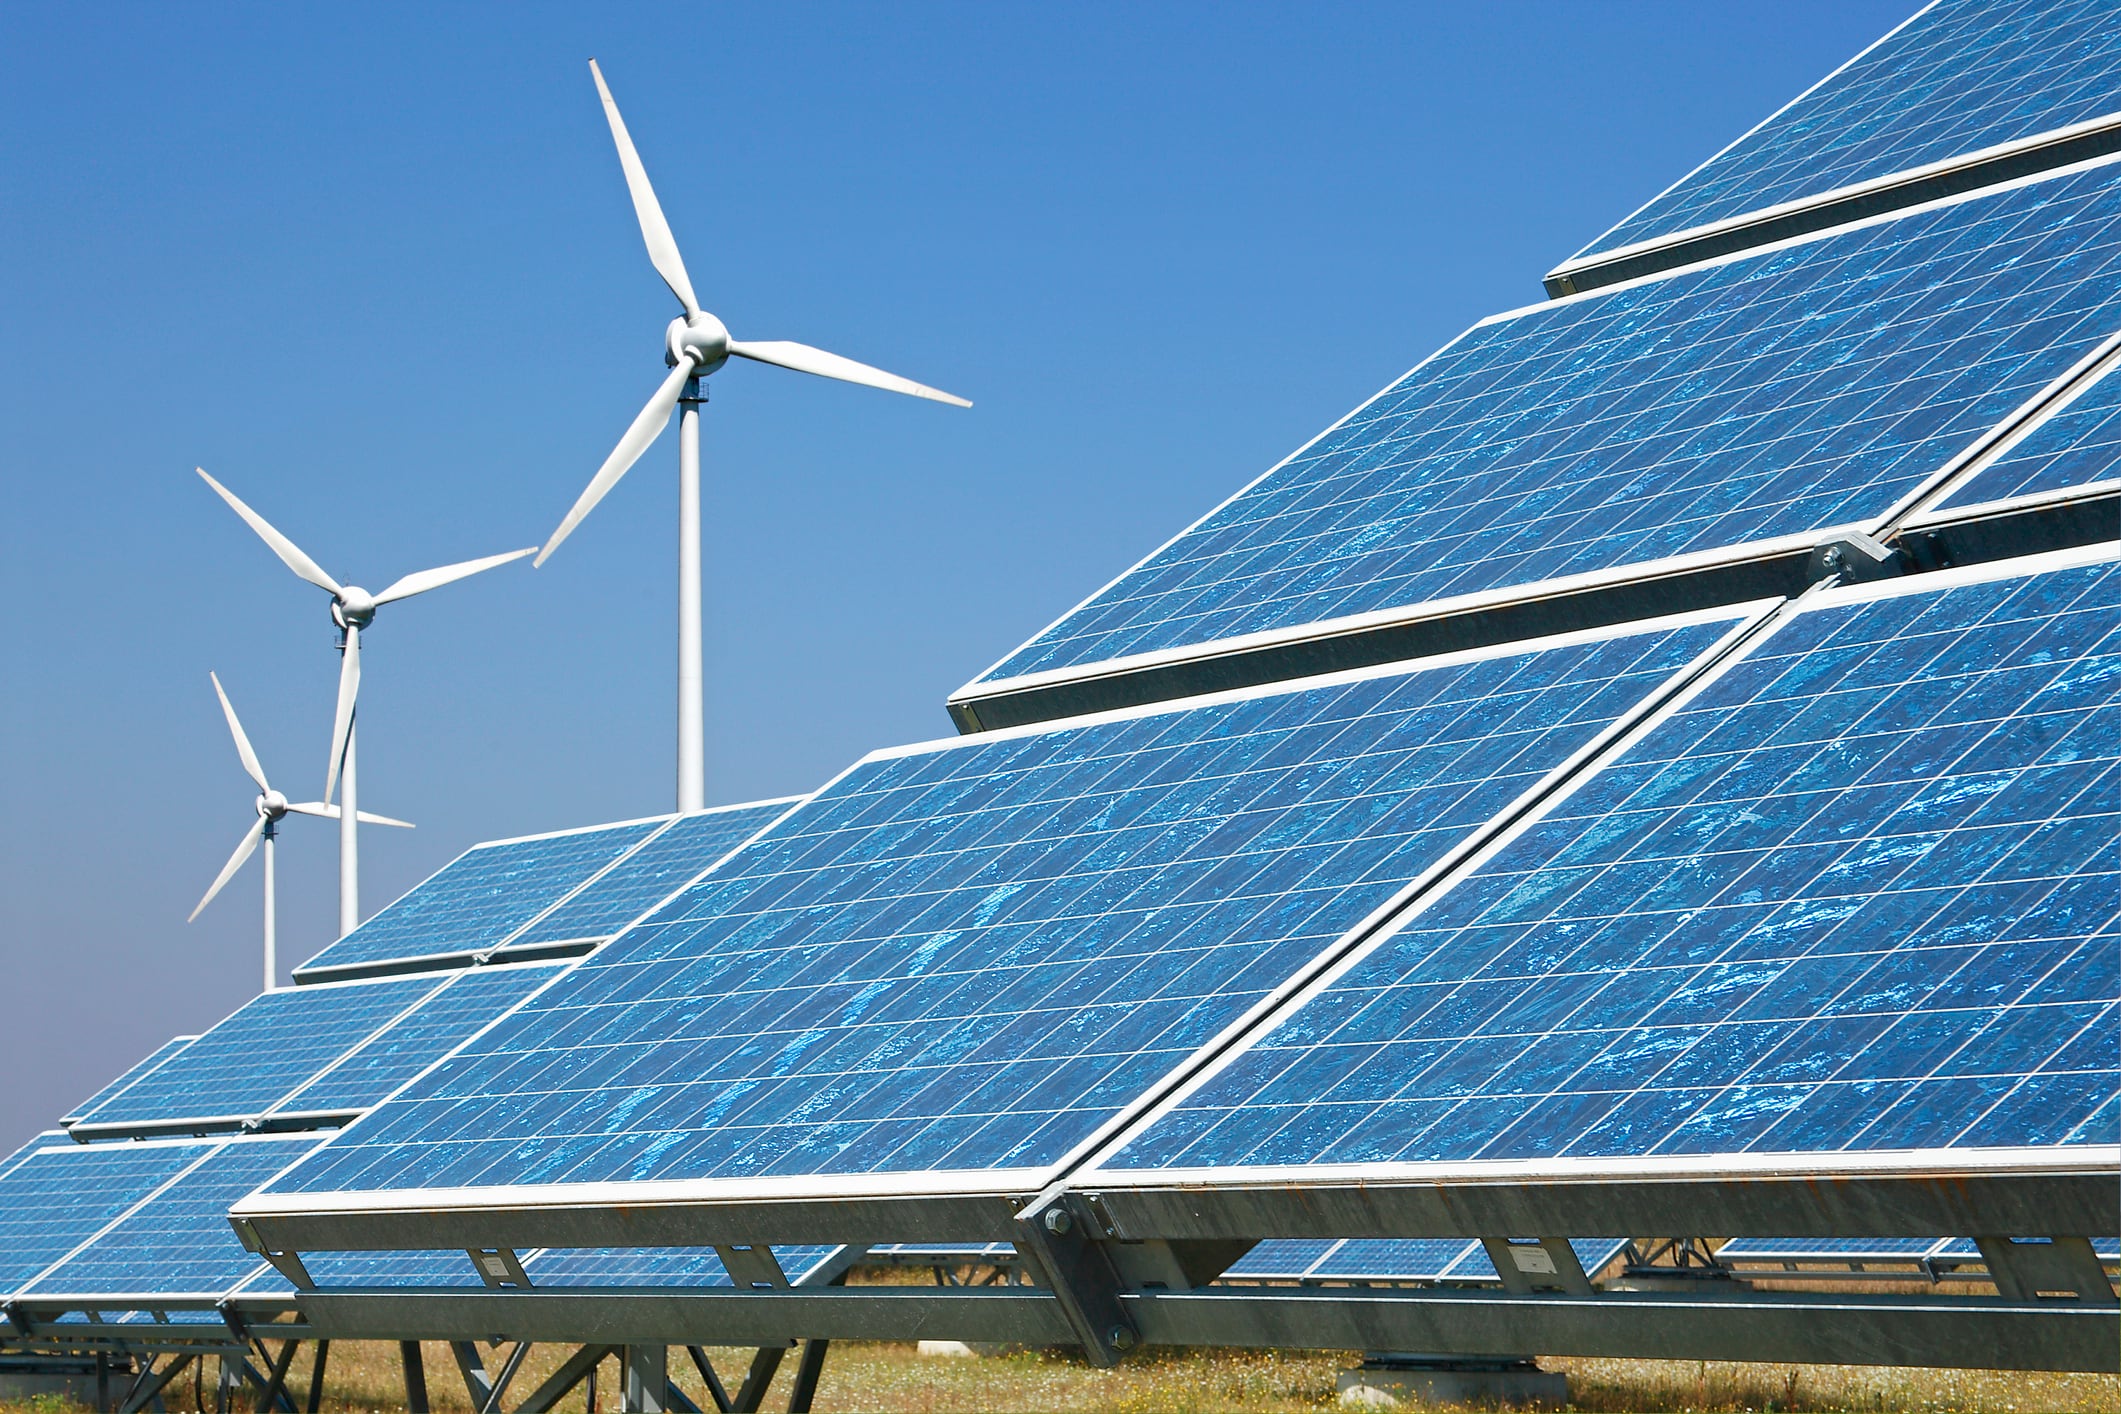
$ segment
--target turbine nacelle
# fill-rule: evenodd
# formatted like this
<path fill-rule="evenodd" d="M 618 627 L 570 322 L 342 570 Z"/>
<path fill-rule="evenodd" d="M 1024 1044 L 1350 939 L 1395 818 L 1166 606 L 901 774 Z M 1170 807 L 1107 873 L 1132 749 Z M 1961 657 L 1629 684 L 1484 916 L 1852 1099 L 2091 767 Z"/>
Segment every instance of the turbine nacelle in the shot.
<path fill-rule="evenodd" d="M 343 630 L 350 626 L 365 630 L 375 617 L 378 601 L 371 593 L 357 586 L 346 586 L 332 599 L 331 612 L 335 624 Z"/>
<path fill-rule="evenodd" d="M 726 364 L 731 352 L 731 339 L 726 326 L 714 315 L 702 311 L 681 316 L 673 320 L 666 330 L 666 365 L 675 368 L 688 360 L 693 366 L 693 376 L 707 376 Z"/>

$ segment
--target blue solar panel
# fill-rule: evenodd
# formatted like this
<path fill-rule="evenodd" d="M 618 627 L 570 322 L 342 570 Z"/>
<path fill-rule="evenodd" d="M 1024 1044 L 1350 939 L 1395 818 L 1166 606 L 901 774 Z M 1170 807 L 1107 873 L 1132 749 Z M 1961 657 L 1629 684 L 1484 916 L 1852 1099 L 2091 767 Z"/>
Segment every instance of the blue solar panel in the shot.
<path fill-rule="evenodd" d="M 1481 1242 L 1470 1238 L 1434 1239 L 1284 1239 L 1261 1242 L 1223 1274 L 1225 1279 L 1248 1281 L 1446 1281 L 1493 1283 L 1499 1280 Z M 1626 1242 L 1612 1239 L 1576 1239 L 1571 1244 L 1587 1276 L 1594 1277 L 1626 1247 Z"/>
<path fill-rule="evenodd" d="M 496 945 L 667 823 L 663 820 L 648 820 L 476 846 L 303 964 L 298 974 L 396 960 L 478 952 Z"/>
<path fill-rule="evenodd" d="M 1287 1281 L 1302 1280 L 1341 1242 L 1335 1239 L 1269 1239 L 1258 1243 L 1223 1273 L 1223 1279 L 1251 1281 L 1283 1280 Z"/>
<path fill-rule="evenodd" d="M 713 1247 L 606 1249 L 546 1249 L 524 1263 L 533 1286 L 566 1288 L 639 1286 L 652 1287 L 728 1286 L 733 1283 Z M 784 1246 L 772 1250 L 789 1284 L 796 1284 L 840 1249 L 831 1245 Z"/>
<path fill-rule="evenodd" d="M 485 1286 L 464 1249 L 357 1252 L 303 1252 L 303 1264 L 318 1289 L 365 1287 L 445 1287 L 478 1288 Z M 295 1288 L 279 1271 L 266 1266 L 241 1288 L 245 1296 L 292 1294 Z"/>
<path fill-rule="evenodd" d="M 1122 1170 L 1736 1152 L 1757 1153 L 2116 1143 L 2121 1061 L 2121 570 L 2107 561 L 2008 579 L 1934 577 L 1883 593 L 1824 595 L 1469 875 L 1133 1138 L 1107 1167 Z"/>
<path fill-rule="evenodd" d="M 792 806 L 793 798 L 722 808 L 682 818 L 509 940 L 509 948 L 608 937 L 683 886 Z"/>
<path fill-rule="evenodd" d="M 1196 705 L 1128 713 L 1065 728 L 962 738 L 868 757 L 716 871 L 346 1132 L 278 1186 L 281 1192 L 976 1168 L 1026 1170 L 1053 1164 L 1635 704 L 1733 630 L 1731 616 L 1617 636 L 1364 674 Z"/>
<path fill-rule="evenodd" d="M 0 1177 L 0 1292 L 13 1293 L 207 1153 L 212 1146 L 196 1144 L 140 1143 L 83 1146 L 68 1143 L 36 1150 Z"/>
<path fill-rule="evenodd" d="M 1794 246 L 1486 320 L 990 670 L 983 683 L 1311 625 L 1698 554 L 1727 554 L 1873 523 L 2121 325 L 2121 167 L 2108 165 L 1975 197 Z"/>
<path fill-rule="evenodd" d="M 1944 509 L 1982 504 L 2114 481 L 2121 475 L 2121 379 L 2108 372 L 2058 412 L 2043 421 L 1974 474 L 1939 504 Z"/>
<path fill-rule="evenodd" d="M 142 1125 L 185 1119 L 229 1119 L 260 1115 L 405 1010 L 436 990 L 447 979 L 433 975 L 283 989 L 258 996 L 108 1101 L 80 1116 L 79 1125 Z"/>
<path fill-rule="evenodd" d="M 133 1082 L 156 1068 L 197 1039 L 195 1036 L 179 1036 L 168 1041 L 78 1105 L 62 1120 L 62 1124 L 70 1123 L 106 1103 Z"/>
<path fill-rule="evenodd" d="M 2121 112 L 2121 31 L 2112 0 L 1942 0 L 1885 38 L 1604 234 L 1577 257 L 1653 240 L 1779 204 L 1797 201 Z"/>
<path fill-rule="evenodd" d="M 143 1301 L 156 1296 L 194 1295 L 218 1297 L 236 1288 L 261 1265 L 259 1258 L 244 1249 L 227 1220 L 228 1207 L 318 1143 L 314 1135 L 297 1139 L 255 1138 L 226 1143 L 57 1266 L 47 1271 L 20 1294 L 27 1297 L 73 1296 L 128 1297 Z"/>
<path fill-rule="evenodd" d="M 1886 1238 L 1755 1238 L 1733 1238 L 1717 1249 L 1718 1259 L 1841 1262 L 1851 1261 L 1916 1262 L 1943 1244 L 1944 1240 L 1932 1237 L 1894 1239 Z"/>
<path fill-rule="evenodd" d="M 273 1107 L 286 1113 L 339 1112 L 370 1107 L 557 974 L 554 966 L 483 967 L 454 975 L 448 983 L 303 1088 Z"/>

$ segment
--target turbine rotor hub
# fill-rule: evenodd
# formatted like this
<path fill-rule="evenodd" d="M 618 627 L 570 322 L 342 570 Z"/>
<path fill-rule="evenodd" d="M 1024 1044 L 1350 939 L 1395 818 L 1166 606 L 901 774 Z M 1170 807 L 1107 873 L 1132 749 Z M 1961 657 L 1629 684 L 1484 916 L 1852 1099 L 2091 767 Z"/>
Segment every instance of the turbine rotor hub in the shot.
<path fill-rule="evenodd" d="M 256 807 L 260 816 L 269 822 L 276 822 L 289 812 L 289 803 L 284 795 L 275 789 L 264 792 L 257 798 Z"/>
<path fill-rule="evenodd" d="M 694 366 L 695 376 L 705 376 L 719 369 L 729 358 L 730 335 L 726 327 L 715 315 L 702 312 L 672 320 L 666 331 L 666 364 L 672 368 L 689 358 Z"/>
<path fill-rule="evenodd" d="M 365 629 L 374 618 L 377 606 L 372 595 L 364 589 L 357 586 L 347 586 L 333 602 L 332 613 L 335 623 L 343 629 L 349 626 Z"/>

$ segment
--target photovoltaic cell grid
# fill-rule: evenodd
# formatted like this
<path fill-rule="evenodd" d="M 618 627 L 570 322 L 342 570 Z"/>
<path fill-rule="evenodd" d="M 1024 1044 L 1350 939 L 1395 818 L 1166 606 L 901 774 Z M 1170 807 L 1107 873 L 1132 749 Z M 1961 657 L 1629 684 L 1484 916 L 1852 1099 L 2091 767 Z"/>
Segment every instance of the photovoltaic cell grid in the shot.
<path fill-rule="evenodd" d="M 701 873 L 784 812 L 794 800 L 779 800 L 711 811 L 681 818 L 507 942 L 509 948 L 610 936 Z"/>
<path fill-rule="evenodd" d="M 1977 505 L 2115 480 L 2121 457 L 2121 380 L 2108 373 L 1976 474 L 1941 502 L 1940 509 Z"/>
<path fill-rule="evenodd" d="M 187 1118 L 246 1117 L 261 1114 L 405 1010 L 437 990 L 448 979 L 430 974 L 415 977 L 278 990 L 258 996 L 106 1102 L 81 1115 L 79 1125 L 144 1124 Z"/>
<path fill-rule="evenodd" d="M 713 1247 L 692 1248 L 586 1249 L 545 1249 L 524 1263 L 532 1284 L 543 1287 L 677 1287 L 728 1286 L 733 1284 Z M 795 1285 L 840 1249 L 829 1244 L 775 1247 L 774 1255 L 790 1285 Z"/>
<path fill-rule="evenodd" d="M 140 1300 L 160 1295 L 220 1296 L 234 1289 L 262 1265 L 258 1257 L 244 1249 L 227 1220 L 228 1207 L 319 1142 L 314 1136 L 295 1140 L 248 1139 L 194 1152 L 202 1161 L 125 1216 L 86 1247 L 42 1275 L 21 1292 L 20 1296 L 119 1296 Z"/>
<path fill-rule="evenodd" d="M 2110 563 L 1817 608 L 1796 616 L 1686 705 L 1129 1143 L 1107 1167 L 1115 1170 L 1586 1156 L 2114 1143 L 2121 1135 L 2121 710 L 2121 573 Z"/>
<path fill-rule="evenodd" d="M 1805 94 L 1592 243 L 1577 257 L 1611 251 L 2121 112 L 2121 16 L 2112 0 L 1943 0 Z"/>
<path fill-rule="evenodd" d="M 557 974 L 557 967 L 524 965 L 480 968 L 453 975 L 451 980 L 417 1007 L 272 1108 L 286 1113 L 341 1112 L 368 1108 Z"/>
<path fill-rule="evenodd" d="M 1956 1262 L 1981 1262 L 1979 1248 L 1971 1239 L 1930 1237 L 1905 1239 L 1732 1238 L 1717 1249 L 1718 1260 L 1837 1261 L 1918 1261 L 1925 1258 L 1949 1258 Z M 2096 1254 L 2108 1262 L 2121 1262 L 2121 1238 L 2095 1238 L 2091 1244 Z"/>
<path fill-rule="evenodd" d="M 866 760 L 701 881 L 276 1183 L 278 1192 L 1042 1166 L 1054 1162 L 1484 822 L 1732 629 L 1730 618 L 1030 733 L 969 738 Z"/>
<path fill-rule="evenodd" d="M 1479 325 L 990 671 L 986 682 L 1265 632 L 1875 521 L 2121 325 L 2121 169 L 2108 164 L 1616 291 L 1545 305 Z"/>
<path fill-rule="evenodd" d="M 653 820 L 535 838 L 476 846 L 303 964 L 302 972 L 392 960 L 481 951 L 496 945 L 576 887 L 638 845 L 665 822 Z"/>
<path fill-rule="evenodd" d="M 210 1145 L 124 1144 L 84 1146 L 68 1143 L 35 1151 L 0 1176 L 0 1292 L 13 1293 L 203 1155 Z"/>
<path fill-rule="evenodd" d="M 136 1080 L 157 1068 L 191 1043 L 197 1037 L 181 1035 L 165 1043 L 73 1109 L 69 1115 L 62 1119 L 62 1124 L 71 1123 L 109 1101 Z"/>
<path fill-rule="evenodd" d="M 1491 1283 L 1500 1281 L 1483 1245 L 1475 1239 L 1418 1239 L 1271 1240 L 1260 1243 L 1224 1273 L 1224 1279 L 1243 1281 L 1457 1281 Z M 1570 1244 L 1587 1276 L 1594 1277 L 1626 1247 L 1626 1242 L 1610 1239 L 1576 1239 Z"/>

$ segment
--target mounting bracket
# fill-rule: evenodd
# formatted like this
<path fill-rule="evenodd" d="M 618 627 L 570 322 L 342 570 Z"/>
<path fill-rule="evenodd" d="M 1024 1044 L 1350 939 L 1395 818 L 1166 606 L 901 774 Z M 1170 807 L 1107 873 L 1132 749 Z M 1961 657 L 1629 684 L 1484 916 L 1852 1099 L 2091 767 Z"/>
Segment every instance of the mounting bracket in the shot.
<path fill-rule="evenodd" d="M 2099 1258 L 2086 1237 L 2027 1238 L 1979 1237 L 1975 1240 L 2000 1295 L 2010 1301 L 2029 1304 L 2038 1301 L 2074 1301 L 2092 1305 L 2112 1306 L 2121 1304 Z"/>
<path fill-rule="evenodd" d="M 1900 575 L 1905 567 L 1898 551 L 1863 533 L 1852 532 L 1834 540 L 1814 547 L 1807 565 L 1806 582 L 1816 583 L 1830 578 L 1841 584 L 1862 583 Z"/>
<path fill-rule="evenodd" d="M 495 1289 L 529 1289 L 532 1284 L 514 1250 L 507 1247 L 465 1249 L 474 1268 L 486 1286 Z"/>
<path fill-rule="evenodd" d="M 1595 1291 L 1568 1241 L 1560 1238 L 1544 1238 L 1533 1240 L 1482 1237 L 1481 1241 L 1506 1290 L 1514 1294 L 1530 1294 L 1543 1291 L 1560 1291 L 1575 1295 L 1594 1295 Z"/>
<path fill-rule="evenodd" d="M 1141 1342 L 1139 1330 L 1121 1301 L 1118 1276 L 1088 1209 L 1073 1203 L 1068 1195 L 1062 1194 L 1018 1214 L 1013 1243 L 1041 1286 L 1049 1289 L 1092 1364 L 1108 1368 Z"/>

